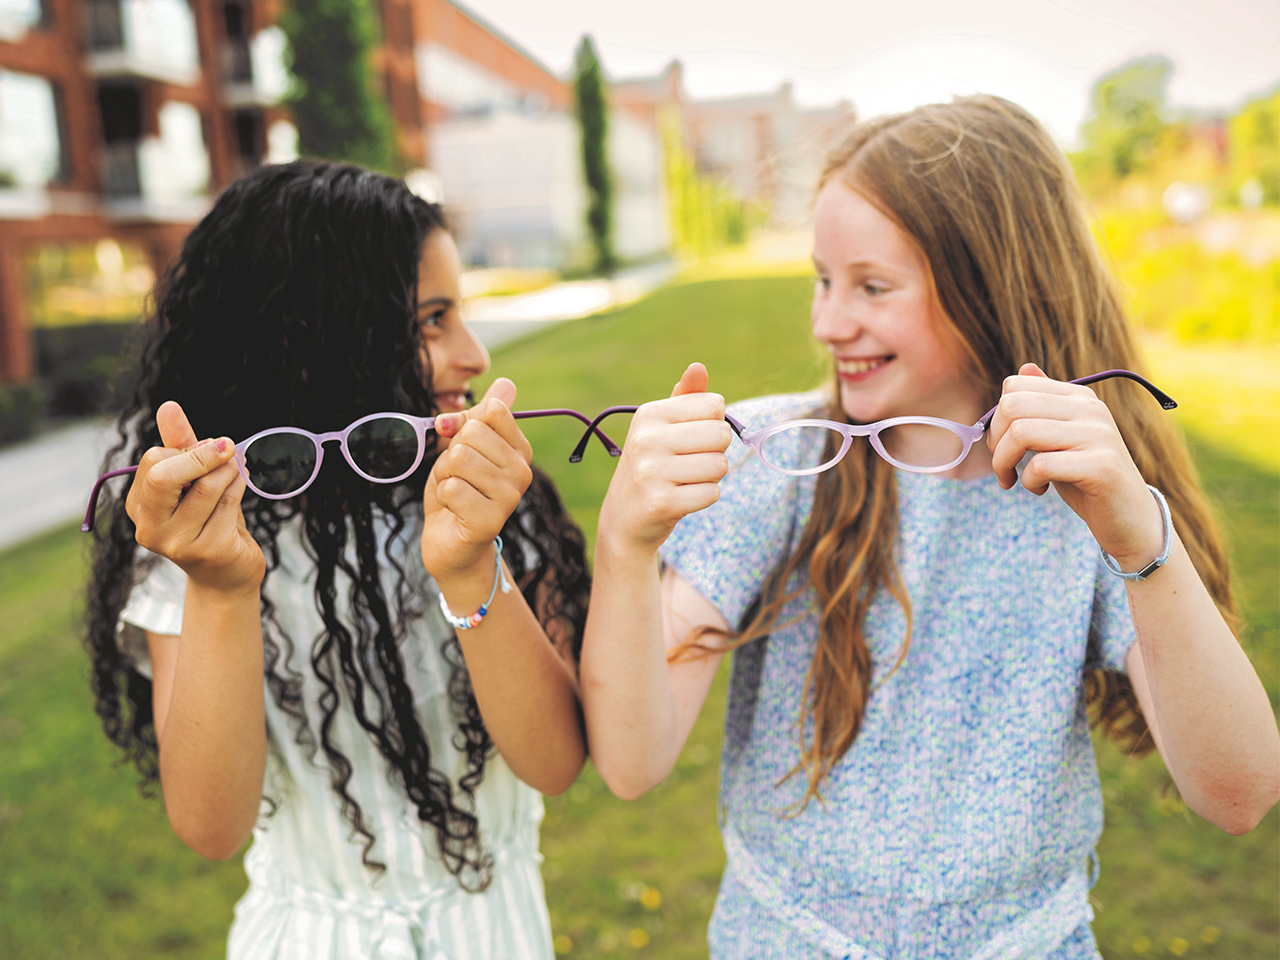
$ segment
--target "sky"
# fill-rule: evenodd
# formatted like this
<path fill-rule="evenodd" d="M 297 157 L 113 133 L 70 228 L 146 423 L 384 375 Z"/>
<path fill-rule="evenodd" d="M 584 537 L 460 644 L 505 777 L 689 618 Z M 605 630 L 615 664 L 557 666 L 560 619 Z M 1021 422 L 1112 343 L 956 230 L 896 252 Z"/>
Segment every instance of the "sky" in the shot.
<path fill-rule="evenodd" d="M 1018 102 L 1039 117 L 1064 147 L 1076 146 L 1095 78 L 1133 57 L 1162 53 L 1175 63 L 1168 96 L 1171 106 L 1202 112 L 1230 110 L 1252 96 L 1280 87 L 1280 0 L 536 0 L 459 0 L 459 5 L 475 13 L 559 75 L 568 76 L 579 37 L 591 33 L 609 78 L 655 75 L 674 57 L 683 61 L 686 93 L 698 98 L 768 92 L 790 80 L 796 99 L 806 106 L 825 106 L 846 98 L 865 117 L 974 92 L 994 93 Z"/>

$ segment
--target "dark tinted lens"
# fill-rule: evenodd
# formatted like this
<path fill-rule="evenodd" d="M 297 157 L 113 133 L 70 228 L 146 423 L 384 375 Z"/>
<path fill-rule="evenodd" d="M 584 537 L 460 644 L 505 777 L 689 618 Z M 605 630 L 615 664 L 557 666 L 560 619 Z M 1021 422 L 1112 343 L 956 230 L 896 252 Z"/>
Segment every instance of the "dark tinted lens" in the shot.
<path fill-rule="evenodd" d="M 247 473 L 253 486 L 263 493 L 281 495 L 297 491 L 309 480 L 316 466 L 316 450 L 314 442 L 308 437 L 290 433 L 278 433 L 268 435 L 253 441 L 245 451 L 245 464 Z"/>
<path fill-rule="evenodd" d="M 820 426 L 793 426 L 770 435 L 761 445 L 761 457 L 770 465 L 783 470 L 808 470 L 827 464 L 834 460 L 842 445 L 843 437 L 837 432 Z"/>
<path fill-rule="evenodd" d="M 359 469 L 369 476 L 381 480 L 390 480 L 404 476 L 413 466 L 418 454 L 418 438 L 416 430 L 410 423 L 395 417 L 383 417 L 365 422 L 351 431 L 347 438 L 348 453 Z"/>
<path fill-rule="evenodd" d="M 955 462 L 962 454 L 964 445 L 960 436 L 949 429 L 927 424 L 902 424 L 882 429 L 879 433 L 879 439 L 885 450 L 893 460 L 905 465 L 923 468 L 941 467 Z"/>

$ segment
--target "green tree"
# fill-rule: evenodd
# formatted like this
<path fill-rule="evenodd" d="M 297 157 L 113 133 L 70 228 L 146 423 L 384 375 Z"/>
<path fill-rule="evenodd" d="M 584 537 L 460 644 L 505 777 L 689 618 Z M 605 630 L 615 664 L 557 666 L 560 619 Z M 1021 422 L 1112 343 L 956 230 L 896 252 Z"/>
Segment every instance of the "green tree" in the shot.
<path fill-rule="evenodd" d="M 605 89 L 600 62 L 590 36 L 584 34 L 576 50 L 574 72 L 575 110 L 580 130 L 583 171 L 588 201 L 586 219 L 595 257 L 594 269 L 607 274 L 615 268 L 616 260 L 612 244 L 612 180 L 608 163 L 606 144 L 608 122 Z"/>
<path fill-rule="evenodd" d="M 390 113 L 371 64 L 371 52 L 379 38 L 379 23 L 370 0 L 292 0 L 279 22 L 289 41 L 293 82 L 287 99 L 298 128 L 300 151 L 306 155 L 351 162 L 386 171 L 398 171 L 400 165 Z"/>
<path fill-rule="evenodd" d="M 1146 168 L 1157 149 L 1166 126 L 1165 109 L 1168 83 L 1174 68 L 1172 61 L 1160 54 L 1133 59 L 1098 78 L 1092 89 L 1090 113 L 1081 129 L 1085 147 L 1072 158 L 1081 171 L 1120 180 Z"/>
<path fill-rule="evenodd" d="M 1236 191 L 1247 181 L 1255 181 L 1261 189 L 1261 201 L 1268 205 L 1280 205 L 1280 87 L 1273 92 L 1257 97 L 1246 104 L 1239 113 L 1228 121 L 1229 150 L 1232 186 Z"/>

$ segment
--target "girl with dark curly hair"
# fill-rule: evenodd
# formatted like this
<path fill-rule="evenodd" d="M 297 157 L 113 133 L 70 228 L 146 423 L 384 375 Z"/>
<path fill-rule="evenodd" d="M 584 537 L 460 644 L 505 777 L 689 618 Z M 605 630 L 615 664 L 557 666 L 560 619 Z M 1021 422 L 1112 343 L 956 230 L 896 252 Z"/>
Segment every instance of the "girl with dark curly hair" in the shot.
<path fill-rule="evenodd" d="M 439 207 L 416 197 L 401 181 L 346 165 L 300 161 L 262 169 L 231 185 L 187 238 L 178 261 L 158 286 L 139 369 L 107 466 L 125 451 L 138 468 L 126 491 L 99 509 L 88 624 L 93 686 L 105 730 L 150 783 L 159 779 L 171 825 L 186 845 L 209 858 L 228 858 L 254 837 L 244 864 L 250 881 L 230 933 L 230 957 L 442 956 L 549 957 L 553 954 L 536 849 L 542 792 L 561 793 L 586 761 L 575 669 L 589 590 L 583 538 L 546 477 L 531 466 L 531 451 L 510 410 L 516 388 L 500 378 L 481 402 L 469 408 L 470 382 L 488 368 L 488 355 L 460 317 L 460 259 Z"/>

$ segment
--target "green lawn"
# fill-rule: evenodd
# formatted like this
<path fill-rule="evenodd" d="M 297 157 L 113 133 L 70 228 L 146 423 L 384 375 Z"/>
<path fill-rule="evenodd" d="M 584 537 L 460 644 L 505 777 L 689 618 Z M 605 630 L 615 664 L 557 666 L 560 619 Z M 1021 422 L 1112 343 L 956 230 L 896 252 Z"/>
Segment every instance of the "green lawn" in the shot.
<path fill-rule="evenodd" d="M 70 527 L 0 557 L 0 890 L 0 957 L 223 957 L 232 905 L 245 884 L 238 862 L 210 864 L 185 849 L 170 835 L 159 801 L 139 798 L 131 769 L 119 768 L 93 714 L 78 636 L 84 540 Z M 706 956 L 705 930 L 723 859 L 714 819 L 723 690 L 719 683 L 670 781 L 640 801 L 626 804 L 611 797 L 590 768 L 563 797 L 548 800 L 543 839 L 544 869 L 558 950 L 573 958 Z M 810 386 L 824 367 L 806 340 L 808 283 L 795 277 L 677 284 L 617 313 L 560 325 L 495 353 L 494 369 L 520 385 L 519 406 L 574 406 L 587 410 L 666 395 L 689 359 L 705 361 L 714 387 L 731 399 Z M 1229 838 L 1185 812 L 1172 794 L 1159 758 L 1132 763 L 1104 746 L 1100 759 L 1108 804 L 1101 879 L 1093 892 L 1098 937 L 1106 956 L 1274 958 L 1280 949 L 1280 813 L 1244 838 Z M 1249 628 L 1247 643 L 1275 703 L 1280 701 L 1280 472 L 1266 451 L 1275 445 L 1280 409 L 1268 398 L 1259 420 L 1238 431 L 1214 428 L 1224 369 L 1231 371 L 1233 390 L 1247 393 L 1251 376 L 1265 388 L 1276 383 L 1274 365 L 1190 362 L 1188 351 L 1164 346 L 1153 353 L 1152 375 L 1184 405 L 1178 416 L 1191 434 L 1206 483 L 1228 521 Z M 589 532 L 613 464 L 597 445 L 578 466 L 565 462 L 575 436 L 567 426 L 533 421 L 527 425 L 534 449 Z M 625 421 L 610 429 L 621 440 Z"/>

